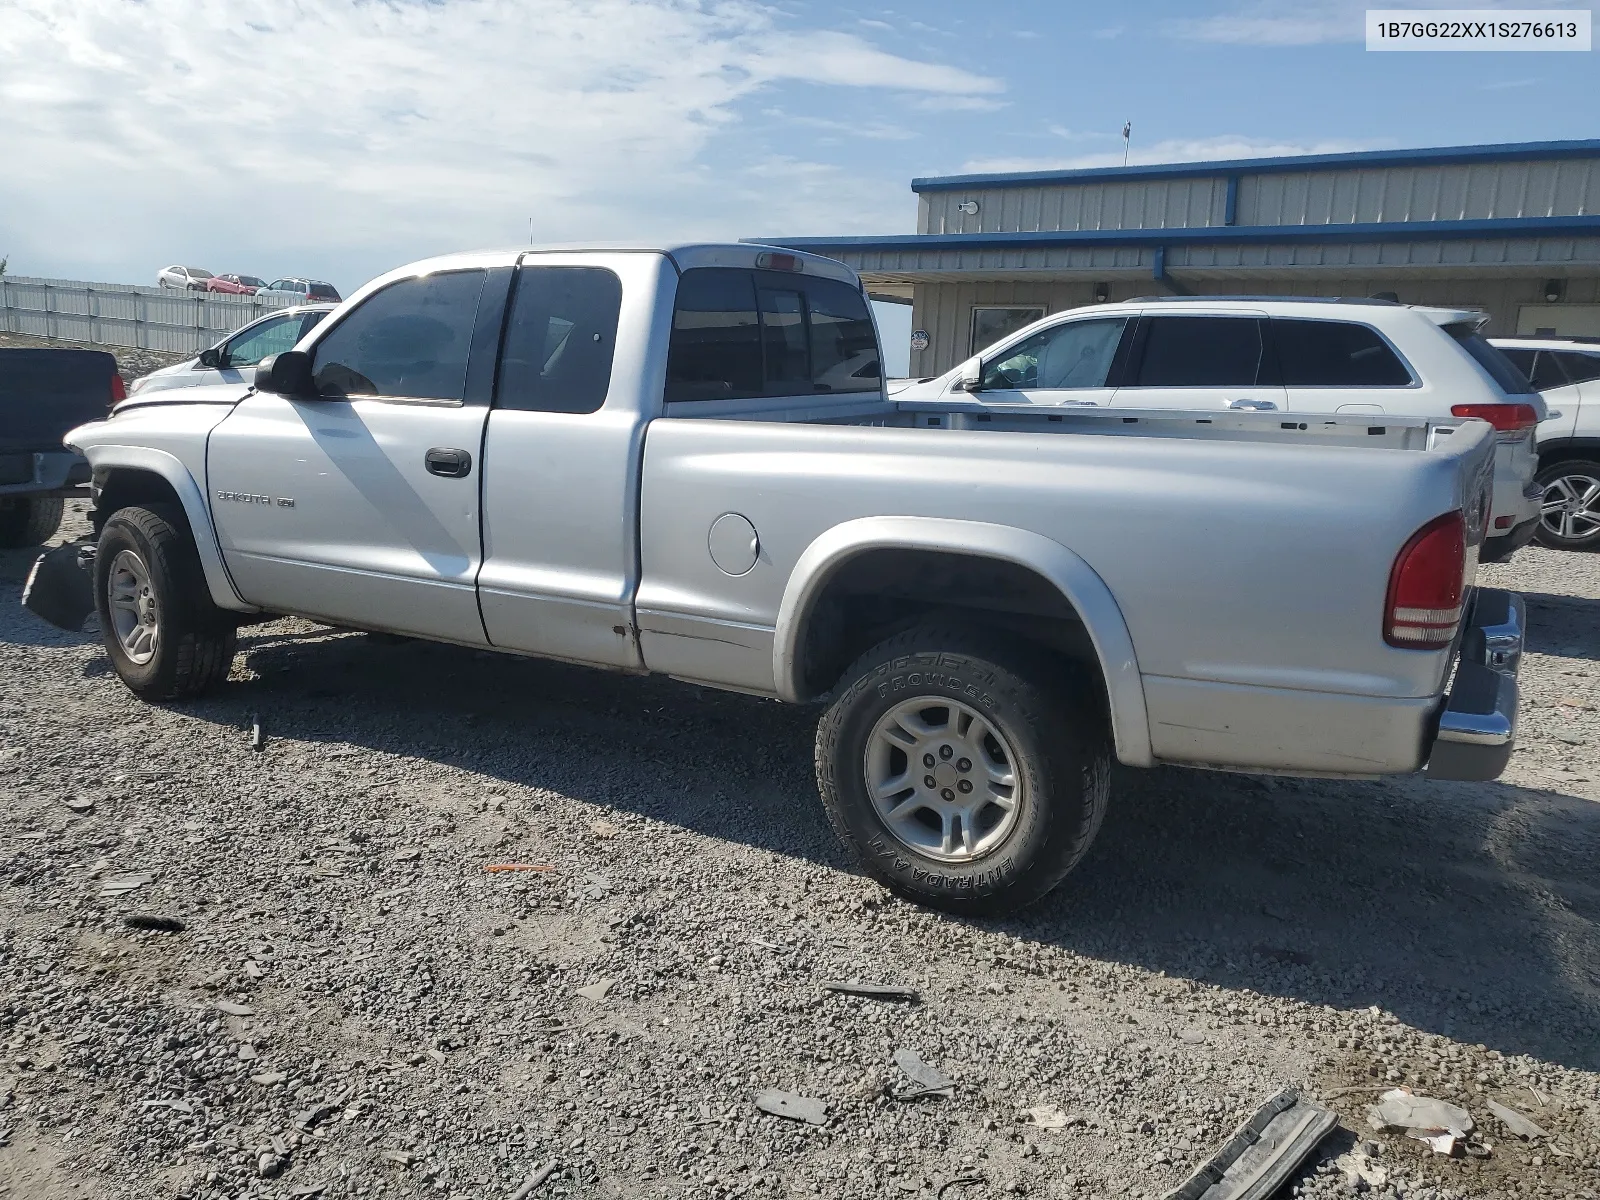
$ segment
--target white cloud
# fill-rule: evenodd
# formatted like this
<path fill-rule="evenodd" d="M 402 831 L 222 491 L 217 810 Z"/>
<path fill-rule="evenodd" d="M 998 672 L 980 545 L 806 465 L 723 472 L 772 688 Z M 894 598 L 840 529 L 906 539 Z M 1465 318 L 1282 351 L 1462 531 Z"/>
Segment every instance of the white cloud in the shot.
<path fill-rule="evenodd" d="M 1336 153 L 1379 148 L 1378 143 L 1336 140 L 1301 143 L 1272 141 L 1232 135 L 1195 139 L 1171 139 L 1145 146 L 1134 145 L 1129 154 L 1128 165 L 1135 165 L 1214 161 L 1229 159 Z M 1058 170 L 1121 166 L 1124 158 L 1120 149 L 1068 157 L 1001 157 L 969 160 L 955 172 L 981 174 L 1020 171 Z"/>
<path fill-rule="evenodd" d="M 848 182 L 816 164 L 760 162 L 721 172 L 707 166 L 750 97 L 776 83 L 880 89 L 946 103 L 992 102 L 1004 85 L 960 68 L 888 54 L 851 33 L 785 28 L 758 0 L 388 0 L 74 0 L 0 0 L 0 253 L 10 252 L 13 271 L 88 272 L 97 265 L 141 279 L 166 261 L 197 260 L 215 270 L 327 273 L 348 287 L 376 270 L 439 250 L 519 241 L 532 214 L 540 240 L 713 236 L 881 224 L 897 217 L 904 181 Z M 826 202 L 846 193 L 861 206 L 855 214 Z"/>

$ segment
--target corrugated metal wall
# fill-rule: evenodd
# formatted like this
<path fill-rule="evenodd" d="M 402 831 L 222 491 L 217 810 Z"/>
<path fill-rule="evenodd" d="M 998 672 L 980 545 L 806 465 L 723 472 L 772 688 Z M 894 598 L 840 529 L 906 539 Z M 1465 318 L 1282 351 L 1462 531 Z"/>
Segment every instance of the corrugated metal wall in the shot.
<path fill-rule="evenodd" d="M 1224 177 L 1124 182 L 1110 182 L 919 193 L 919 234 L 1153 228 L 1182 228 L 1223 224 L 1227 185 Z M 976 200 L 979 212 L 969 215 L 959 211 L 959 204 Z"/>
<path fill-rule="evenodd" d="M 1236 224 L 1269 226 L 1338 223 L 1393 222 L 1589 215 L 1600 213 L 1600 159 L 1576 159 L 1560 161 L 1484 163 L 1447 166 L 1424 165 L 1363 170 L 1336 170 L 1240 175 Z"/>
<path fill-rule="evenodd" d="M 1278 279 L 1253 275 L 1209 280 L 1203 290 L 1210 293 L 1321 296 L 1367 296 L 1392 290 L 1406 303 L 1481 309 L 1491 314 L 1488 332 L 1494 336 L 1515 334 L 1521 305 L 1544 303 L 1543 280 L 1533 277 L 1396 278 L 1376 271 L 1370 274 L 1343 274 L 1312 278 Z M 1094 283 L 972 282 L 956 283 L 920 283 L 914 289 L 913 328 L 929 332 L 929 349 L 911 354 L 911 373 L 917 377 L 945 372 L 968 356 L 972 314 L 974 306 L 1041 305 L 1051 314 L 1094 303 Z M 1563 304 L 1600 304 L 1600 276 L 1566 278 Z M 1161 291 L 1149 280 L 1112 281 L 1109 299 L 1119 300 Z"/>
<path fill-rule="evenodd" d="M 1567 160 L 1239 174 L 1235 226 L 1259 226 L 1475 219 L 1600 214 L 1600 159 Z M 924 192 L 919 194 L 919 234 L 1204 227 L 1224 225 L 1228 175 L 1140 181 L 1109 181 Z M 976 201 L 977 214 L 961 213 L 959 204 Z"/>
<path fill-rule="evenodd" d="M 135 286 L 8 276 L 0 277 L 0 327 L 9 332 L 119 346 L 196 353 L 216 343 L 220 338 L 265 313 L 295 303 L 292 298 L 235 296 L 216 293 L 193 293 Z"/>

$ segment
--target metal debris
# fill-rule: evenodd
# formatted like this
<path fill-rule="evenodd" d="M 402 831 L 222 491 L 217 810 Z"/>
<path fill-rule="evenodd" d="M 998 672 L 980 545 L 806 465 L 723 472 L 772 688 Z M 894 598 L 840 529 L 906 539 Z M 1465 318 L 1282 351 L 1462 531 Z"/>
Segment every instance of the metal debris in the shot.
<path fill-rule="evenodd" d="M 250 1082 L 264 1086 L 270 1086 L 285 1081 L 287 1077 L 286 1073 L 278 1071 L 274 1071 L 250 1076 Z"/>
<path fill-rule="evenodd" d="M 1267 1200 L 1288 1180 L 1328 1133 L 1337 1126 L 1337 1116 L 1324 1106 L 1305 1098 L 1296 1089 L 1289 1086 L 1267 1101 L 1204 1163 L 1176 1189 L 1168 1194 L 1167 1200 Z"/>
<path fill-rule="evenodd" d="M 1022 1117 L 1023 1122 L 1041 1129 L 1063 1129 L 1071 1122 L 1067 1114 L 1054 1105 L 1041 1105 L 1023 1110 Z"/>
<path fill-rule="evenodd" d="M 1485 1103 L 1491 1113 L 1514 1135 L 1526 1141 L 1536 1138 L 1550 1139 L 1550 1133 L 1524 1115 L 1491 1099 Z"/>
<path fill-rule="evenodd" d="M 938 1188 L 936 1194 L 936 1200 L 943 1197 L 948 1189 L 969 1186 L 986 1182 L 986 1177 L 981 1175 L 955 1177 L 947 1181 Z"/>
<path fill-rule="evenodd" d="M 133 891 L 154 881 L 155 875 L 149 872 L 130 872 L 107 878 L 102 882 L 99 894 L 102 898 L 122 895 Z"/>
<path fill-rule="evenodd" d="M 754 1102 L 757 1108 L 769 1114 L 789 1119 L 803 1121 L 811 1125 L 820 1126 L 826 1123 L 826 1106 L 822 1101 L 797 1094 L 769 1088 L 756 1094 Z"/>
<path fill-rule="evenodd" d="M 575 990 L 576 995 L 596 1002 L 603 1001 L 615 985 L 615 981 L 609 978 L 603 978 L 595 983 Z"/>
<path fill-rule="evenodd" d="M 251 718 L 250 745 L 252 750 L 257 751 L 263 750 L 265 745 L 265 737 L 259 715 L 252 713 Z"/>
<path fill-rule="evenodd" d="M 226 1000 L 219 1000 L 214 1003 L 217 1010 L 227 1015 L 242 1017 L 254 1016 L 255 1011 L 251 1005 Z"/>
<path fill-rule="evenodd" d="M 901 1048 L 894 1051 L 894 1061 L 900 1068 L 917 1086 L 900 1091 L 889 1090 L 887 1094 L 893 1099 L 905 1101 L 934 1096 L 949 1098 L 954 1094 L 954 1080 L 923 1060 L 916 1052 L 907 1048 Z"/>
<path fill-rule="evenodd" d="M 327 1181 L 299 1186 L 291 1189 L 289 1193 L 290 1197 L 313 1197 L 321 1195 L 329 1185 Z"/>
<path fill-rule="evenodd" d="M 920 994 L 916 989 L 902 985 L 867 983 L 848 981 L 824 981 L 821 986 L 828 991 L 886 1000 L 895 1000 L 916 1003 L 920 1001 Z"/>
<path fill-rule="evenodd" d="M 293 1118 L 295 1126 L 302 1130 L 308 1130 L 320 1120 L 338 1111 L 339 1106 L 331 1103 L 322 1103 L 303 1110 Z"/>
<path fill-rule="evenodd" d="M 1368 1123 L 1376 1130 L 1390 1129 L 1402 1132 L 1408 1137 L 1425 1142 L 1438 1153 L 1449 1155 L 1454 1152 L 1458 1140 L 1464 1141 L 1474 1128 L 1473 1118 L 1465 1110 L 1443 1101 L 1415 1094 L 1403 1087 L 1384 1092 L 1377 1104 L 1368 1108 Z"/>
<path fill-rule="evenodd" d="M 61 803 L 72 812 L 79 815 L 88 815 L 94 811 L 95 803 L 92 799 L 71 794 L 61 797 Z"/>
<path fill-rule="evenodd" d="M 184 1115 L 192 1115 L 194 1111 L 192 1105 L 182 1099 L 148 1099 L 140 1102 L 141 1108 L 165 1107 Z"/>
<path fill-rule="evenodd" d="M 186 923 L 175 916 L 151 913 L 135 913 L 124 917 L 124 924 L 129 927 L 144 930 L 166 932 L 183 932 L 187 927 Z"/>
<path fill-rule="evenodd" d="M 523 1200 L 541 1185 L 557 1169 L 557 1163 L 553 1160 L 540 1168 L 526 1179 L 511 1196 L 509 1200 Z"/>

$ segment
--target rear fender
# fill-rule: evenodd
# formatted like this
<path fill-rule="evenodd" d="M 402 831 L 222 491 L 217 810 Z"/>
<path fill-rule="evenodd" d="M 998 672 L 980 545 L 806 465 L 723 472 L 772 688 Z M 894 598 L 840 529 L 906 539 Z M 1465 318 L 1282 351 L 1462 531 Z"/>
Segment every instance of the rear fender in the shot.
<path fill-rule="evenodd" d="M 824 532 L 802 553 L 786 587 L 777 618 L 774 642 L 774 676 L 780 697 L 793 703 L 808 700 L 801 675 L 805 628 L 815 604 L 836 569 L 857 554 L 874 549 L 917 549 L 1007 560 L 1032 571 L 1057 588 L 1080 616 L 1098 657 L 1108 699 L 1117 759 L 1129 766 L 1150 766 L 1153 762 L 1144 692 L 1131 637 L 1116 600 L 1101 577 L 1075 552 L 1040 534 L 996 524 L 939 518 L 886 516 L 861 518 L 843 523 Z"/>

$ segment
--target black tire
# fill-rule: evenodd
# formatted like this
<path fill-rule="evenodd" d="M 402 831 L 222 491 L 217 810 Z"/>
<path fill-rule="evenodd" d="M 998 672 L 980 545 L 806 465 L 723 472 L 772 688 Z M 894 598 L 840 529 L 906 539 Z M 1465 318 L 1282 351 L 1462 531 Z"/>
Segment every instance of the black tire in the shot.
<path fill-rule="evenodd" d="M 121 508 L 104 523 L 95 558 L 95 597 L 104 647 L 118 675 L 130 690 L 148 702 L 170 701 L 199 695 L 221 684 L 229 674 L 236 642 L 236 627 L 231 615 L 217 608 L 211 600 L 196 549 L 183 514 L 174 505 Z M 130 578 L 119 567 L 120 555 L 131 554 L 146 574 L 155 641 L 145 662 L 125 648 L 112 612 L 111 592 L 114 572 L 122 582 Z"/>
<path fill-rule="evenodd" d="M 814 761 L 825 810 L 833 830 L 873 876 L 902 897 L 953 913 L 987 915 L 1009 912 L 1035 902 L 1054 888 L 1082 859 L 1102 824 L 1108 797 L 1111 754 L 1106 720 L 1093 702 L 1037 650 L 958 625 L 922 625 L 897 635 L 868 651 L 849 668 L 818 729 Z M 909 779 L 901 827 L 915 837 L 949 837 L 952 824 L 973 834 L 977 853 L 961 862 L 923 851 L 891 828 L 869 794 L 868 774 L 874 762 L 893 764 L 894 749 L 874 736 L 880 720 L 925 697 L 921 718 L 937 723 L 941 713 L 951 729 L 980 716 L 1002 741 L 984 743 L 1008 752 L 990 760 L 1009 762 L 1020 787 L 1014 794 L 1015 819 L 1002 816 L 990 829 L 972 827 L 983 817 L 954 820 L 934 814 L 938 796 L 957 800 L 946 779 L 930 790 Z M 953 738 L 954 758 L 929 742 L 925 752 L 942 756 L 934 770 L 956 772 L 955 787 L 963 786 L 974 769 Z M 900 750 L 904 766 L 914 775 L 915 764 Z M 963 708 L 941 707 L 940 701 L 956 701 Z M 984 837 L 1000 839 L 985 849 Z"/>
<path fill-rule="evenodd" d="M 0 548 L 21 548 L 41 545 L 51 537 L 60 526 L 64 511 L 64 500 L 59 498 L 26 497 L 0 501 Z"/>
<path fill-rule="evenodd" d="M 1540 544 L 1551 549 L 1584 550 L 1600 546 L 1600 494 L 1589 500 L 1584 506 L 1585 512 L 1594 515 L 1594 520 L 1568 513 L 1546 513 L 1545 505 L 1573 499 L 1572 491 L 1589 492 L 1600 485 L 1600 461 L 1568 459 L 1554 462 L 1542 468 L 1535 477 L 1542 490 L 1540 520 L 1534 537 Z M 1561 531 L 1563 523 L 1576 536 L 1564 535 Z M 1562 489 L 1562 480 L 1567 482 L 1566 488 Z"/>

